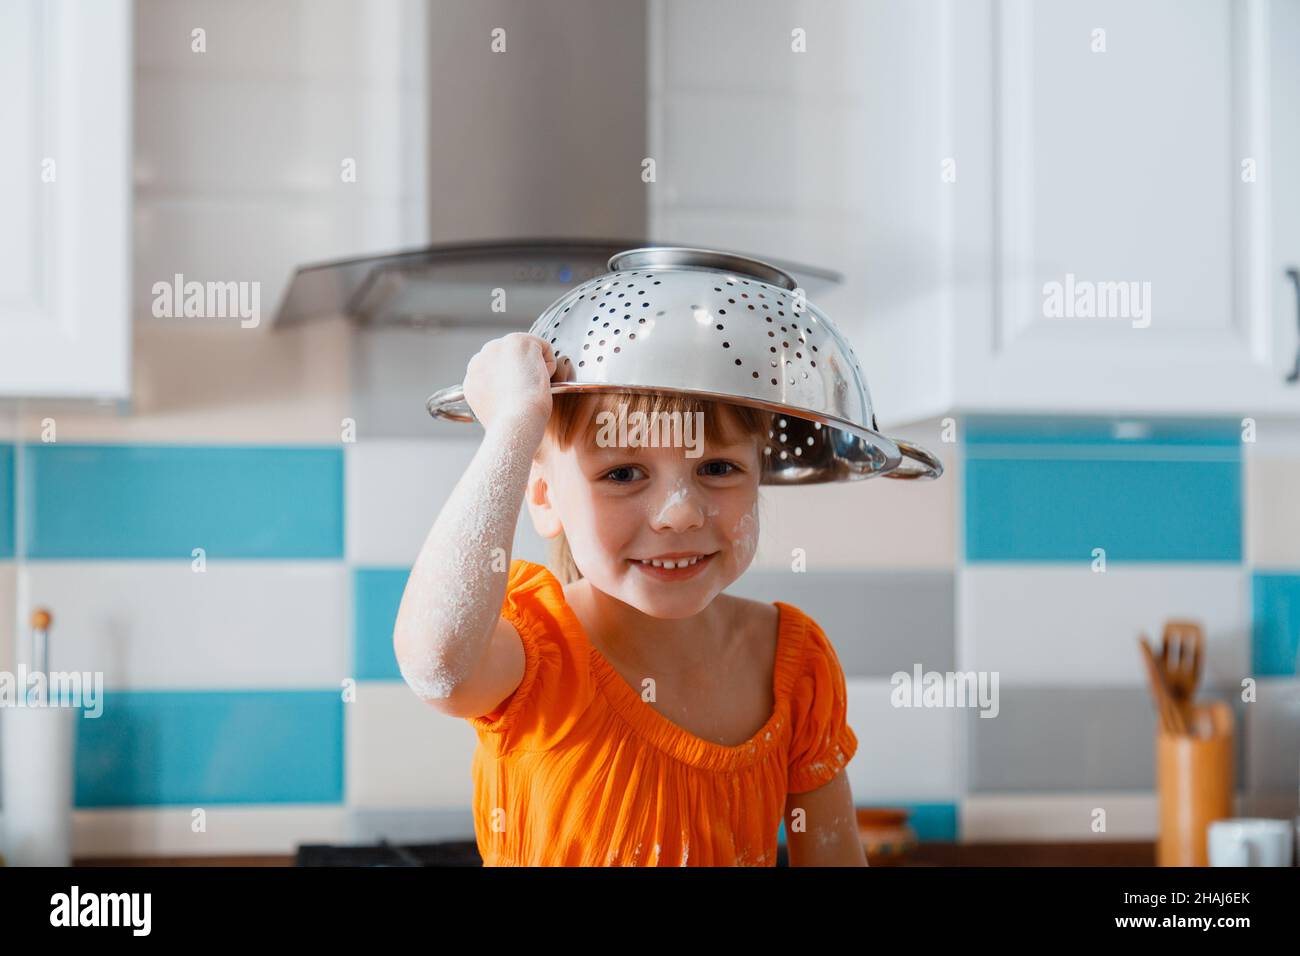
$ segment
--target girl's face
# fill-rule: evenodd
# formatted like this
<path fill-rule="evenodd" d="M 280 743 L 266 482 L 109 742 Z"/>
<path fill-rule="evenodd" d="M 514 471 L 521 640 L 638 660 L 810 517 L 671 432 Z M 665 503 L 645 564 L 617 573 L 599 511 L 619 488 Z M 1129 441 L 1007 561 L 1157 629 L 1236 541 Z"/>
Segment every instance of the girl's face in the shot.
<path fill-rule="evenodd" d="M 697 614 L 744 572 L 754 558 L 758 533 L 757 503 L 761 460 L 757 441 L 746 436 L 729 445 L 704 443 L 698 457 L 687 457 L 686 447 L 601 447 L 591 440 L 578 440 L 569 449 L 548 448 L 543 468 L 551 507 L 568 540 L 575 563 L 593 586 L 655 618 L 680 618 Z M 699 558 L 692 566 L 671 570 L 652 567 L 647 561 L 670 556 L 676 561 Z"/>

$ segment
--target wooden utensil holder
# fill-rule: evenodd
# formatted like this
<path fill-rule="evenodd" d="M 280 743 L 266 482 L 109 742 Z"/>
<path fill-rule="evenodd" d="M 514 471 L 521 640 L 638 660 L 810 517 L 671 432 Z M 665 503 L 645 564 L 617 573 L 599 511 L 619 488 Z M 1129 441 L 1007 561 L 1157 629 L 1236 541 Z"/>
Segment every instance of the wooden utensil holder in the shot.
<path fill-rule="evenodd" d="M 1159 829 L 1156 847 L 1157 866 L 1208 866 L 1207 833 L 1211 821 L 1232 817 L 1235 782 L 1234 718 L 1231 708 L 1221 701 L 1193 707 L 1192 734 L 1169 734 L 1158 727 L 1156 737 L 1156 782 L 1159 811 Z"/>

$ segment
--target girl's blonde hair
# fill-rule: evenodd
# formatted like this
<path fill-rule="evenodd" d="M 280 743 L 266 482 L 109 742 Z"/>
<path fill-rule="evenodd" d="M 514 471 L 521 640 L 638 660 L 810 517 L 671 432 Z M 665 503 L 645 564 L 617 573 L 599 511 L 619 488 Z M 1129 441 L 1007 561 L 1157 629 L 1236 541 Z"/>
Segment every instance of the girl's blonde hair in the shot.
<path fill-rule="evenodd" d="M 571 392 L 553 395 L 552 410 L 542 446 L 551 441 L 558 449 L 568 449 L 579 437 L 595 442 L 600 412 L 617 414 L 620 406 L 628 417 L 639 411 L 650 422 L 657 421 L 656 415 L 693 415 L 703 412 L 704 438 L 709 443 L 726 443 L 752 438 L 760 451 L 760 468 L 766 468 L 766 458 L 761 452 L 768 442 L 772 413 L 746 406 L 717 402 L 669 393 L 630 393 L 604 392 L 583 394 Z M 562 530 L 550 543 L 548 565 L 561 582 L 567 584 L 583 577 L 574 560 L 565 534 Z"/>

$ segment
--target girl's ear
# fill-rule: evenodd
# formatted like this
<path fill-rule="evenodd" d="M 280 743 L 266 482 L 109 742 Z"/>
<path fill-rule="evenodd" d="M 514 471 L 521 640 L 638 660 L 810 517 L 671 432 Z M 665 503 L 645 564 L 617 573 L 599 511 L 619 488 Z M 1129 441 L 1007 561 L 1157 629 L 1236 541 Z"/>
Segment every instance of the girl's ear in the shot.
<path fill-rule="evenodd" d="M 552 503 L 544 470 L 541 464 L 534 461 L 531 466 L 530 474 L 525 494 L 525 499 L 535 531 L 544 539 L 556 538 L 563 530 L 556 511 Z"/>

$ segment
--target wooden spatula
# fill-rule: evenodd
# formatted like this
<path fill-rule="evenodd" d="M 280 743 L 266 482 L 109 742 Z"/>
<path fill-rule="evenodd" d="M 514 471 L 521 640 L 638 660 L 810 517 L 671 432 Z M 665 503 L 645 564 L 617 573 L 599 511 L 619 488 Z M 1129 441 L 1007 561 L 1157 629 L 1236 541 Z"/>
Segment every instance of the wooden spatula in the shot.
<path fill-rule="evenodd" d="M 1164 627 L 1159 660 L 1173 703 L 1183 715 L 1185 722 L 1190 722 L 1194 694 L 1200 678 L 1204 651 L 1204 637 L 1201 625 L 1194 620 L 1169 620 Z"/>
<path fill-rule="evenodd" d="M 1146 667 L 1155 707 L 1163 728 L 1167 733 L 1180 734 L 1188 734 L 1187 722 L 1182 712 L 1173 702 L 1163 671 L 1145 634 L 1139 637 L 1140 650 Z"/>

